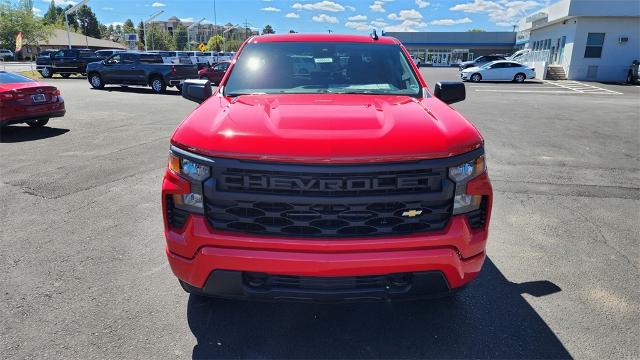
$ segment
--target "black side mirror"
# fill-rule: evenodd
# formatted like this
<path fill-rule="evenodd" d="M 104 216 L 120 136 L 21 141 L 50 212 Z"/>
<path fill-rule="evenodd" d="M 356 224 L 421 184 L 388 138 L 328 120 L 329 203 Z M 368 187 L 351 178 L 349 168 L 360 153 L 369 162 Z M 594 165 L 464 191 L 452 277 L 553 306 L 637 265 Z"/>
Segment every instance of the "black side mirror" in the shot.
<path fill-rule="evenodd" d="M 434 96 L 446 103 L 449 104 L 465 100 L 466 96 L 466 92 L 464 84 L 461 82 L 438 82 L 435 86 L 434 92 Z"/>
<path fill-rule="evenodd" d="M 182 94 L 183 98 L 199 103 L 203 102 L 212 96 L 212 89 L 211 84 L 209 80 L 186 80 L 182 85 Z"/>

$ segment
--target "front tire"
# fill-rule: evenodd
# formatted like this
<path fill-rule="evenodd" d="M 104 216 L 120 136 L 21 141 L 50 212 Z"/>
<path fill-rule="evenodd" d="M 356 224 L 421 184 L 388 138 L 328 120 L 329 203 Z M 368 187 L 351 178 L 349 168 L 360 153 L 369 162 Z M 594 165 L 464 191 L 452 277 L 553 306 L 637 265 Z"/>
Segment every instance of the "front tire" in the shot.
<path fill-rule="evenodd" d="M 95 73 L 89 75 L 89 81 L 91 85 L 94 89 L 103 89 L 105 85 L 103 80 L 99 74 Z"/>
<path fill-rule="evenodd" d="M 470 80 L 473 82 L 480 82 L 482 80 L 482 76 L 478 73 L 475 73 L 471 75 Z"/>
<path fill-rule="evenodd" d="M 166 90 L 166 85 L 164 81 L 161 77 L 154 77 L 153 79 L 152 77 L 150 84 L 152 89 L 155 93 L 160 94 L 164 93 Z"/>
<path fill-rule="evenodd" d="M 633 84 L 633 75 L 631 71 L 629 71 L 627 75 L 626 83 L 629 84 Z"/>
<path fill-rule="evenodd" d="M 523 83 L 526 79 L 526 75 L 522 73 L 519 73 L 515 75 L 513 81 L 517 83 Z"/>
<path fill-rule="evenodd" d="M 40 74 L 41 74 L 43 78 L 51 78 L 53 76 L 53 72 L 47 67 L 44 67 L 44 68 L 40 70 Z"/>
<path fill-rule="evenodd" d="M 40 128 L 44 126 L 48 123 L 49 119 L 38 119 L 36 120 L 32 120 L 27 122 L 27 125 L 33 128 Z"/>

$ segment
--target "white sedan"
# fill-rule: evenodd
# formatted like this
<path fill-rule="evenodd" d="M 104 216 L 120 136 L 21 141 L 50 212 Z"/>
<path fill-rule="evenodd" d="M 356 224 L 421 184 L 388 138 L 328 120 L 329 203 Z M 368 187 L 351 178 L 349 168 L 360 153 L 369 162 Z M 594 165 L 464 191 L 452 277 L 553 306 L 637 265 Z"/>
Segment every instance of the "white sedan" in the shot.
<path fill-rule="evenodd" d="M 532 79 L 536 77 L 535 69 L 513 61 L 503 60 L 488 63 L 480 67 L 473 67 L 462 70 L 460 74 L 462 80 L 465 81 L 479 82 L 483 80 L 492 81 L 512 81 L 521 83 L 528 79 Z"/>

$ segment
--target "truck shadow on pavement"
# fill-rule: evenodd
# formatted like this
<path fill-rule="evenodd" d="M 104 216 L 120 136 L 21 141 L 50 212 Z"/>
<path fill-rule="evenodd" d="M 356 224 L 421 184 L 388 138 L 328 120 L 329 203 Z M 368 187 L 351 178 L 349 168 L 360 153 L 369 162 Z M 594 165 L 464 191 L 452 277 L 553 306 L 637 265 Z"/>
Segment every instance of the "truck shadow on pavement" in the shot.
<path fill-rule="evenodd" d="M 525 293 L 538 297 L 549 295 L 562 290 L 550 281 L 536 281 L 518 284 L 509 282 L 488 258 L 480 277 L 454 299 L 387 303 L 366 303 L 330 305 L 316 304 L 247 302 L 210 299 L 194 296 L 189 297 L 187 313 L 189 327 L 198 341 L 193 350 L 193 358 L 441 358 L 545 358 L 549 359 L 572 358 L 569 353 L 545 322 L 521 295 Z"/>
<path fill-rule="evenodd" d="M 38 140 L 60 136 L 70 131 L 69 129 L 63 128 L 48 127 L 36 128 L 35 129 L 25 125 L 16 126 L 16 125 L 9 126 L 0 128 L 0 143 L 14 143 Z"/>

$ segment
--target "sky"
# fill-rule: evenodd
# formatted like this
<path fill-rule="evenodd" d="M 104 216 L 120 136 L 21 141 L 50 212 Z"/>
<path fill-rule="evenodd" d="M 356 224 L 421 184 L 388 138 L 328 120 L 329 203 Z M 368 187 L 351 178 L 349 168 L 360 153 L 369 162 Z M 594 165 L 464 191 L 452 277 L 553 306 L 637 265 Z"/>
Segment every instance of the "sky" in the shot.
<path fill-rule="evenodd" d="M 136 23 L 161 10 L 165 12 L 157 18 L 163 21 L 174 15 L 185 21 L 199 20 L 204 17 L 206 22 L 242 24 L 246 21 L 253 28 L 260 30 L 269 23 L 277 33 L 285 33 L 291 30 L 308 33 L 328 32 L 343 33 L 370 33 L 372 29 L 390 31 L 466 31 L 470 29 L 481 29 L 487 31 L 512 31 L 514 26 L 522 17 L 548 5 L 551 0 L 337 0 L 333 1 L 325 0 L 90 0 L 88 4 L 96 14 L 100 23 L 113 24 L 123 23 L 129 17 Z M 46 12 L 51 0 L 34 0 L 34 10 L 38 15 Z M 75 4 L 77 1 L 63 0 L 55 0 L 58 5 Z M 214 2 L 216 11 L 214 16 Z"/>

